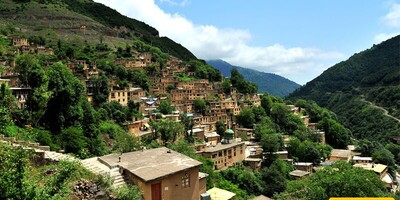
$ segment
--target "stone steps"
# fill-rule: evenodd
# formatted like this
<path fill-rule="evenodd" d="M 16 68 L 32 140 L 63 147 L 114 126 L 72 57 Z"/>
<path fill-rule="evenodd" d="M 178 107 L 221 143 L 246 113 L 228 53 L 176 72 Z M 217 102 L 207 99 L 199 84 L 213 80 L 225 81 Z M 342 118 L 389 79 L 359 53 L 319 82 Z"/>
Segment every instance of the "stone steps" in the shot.
<path fill-rule="evenodd" d="M 93 157 L 95 158 L 84 159 L 86 160 L 81 160 L 81 164 L 90 171 L 96 174 L 100 175 L 104 175 L 109 174 L 110 170 L 107 166 L 100 162 L 97 157 Z"/>
<path fill-rule="evenodd" d="M 45 153 L 45 159 L 48 159 L 54 161 L 59 161 L 63 160 L 72 161 L 78 161 L 78 159 L 70 155 L 59 153 L 52 151 L 44 151 Z"/>
<path fill-rule="evenodd" d="M 110 168 L 99 161 L 97 157 L 90 158 L 82 160 L 71 155 L 60 153 L 53 151 L 49 151 L 50 148 L 47 146 L 41 146 L 37 143 L 33 143 L 26 148 L 32 148 L 39 152 L 44 152 L 44 158 L 48 160 L 55 161 L 67 160 L 68 161 L 76 161 L 80 162 L 82 166 L 95 174 L 100 175 L 105 175 L 110 177 L 113 182 L 114 188 L 119 188 L 130 183 L 127 177 L 119 172 L 119 168 L 114 168 L 110 169 Z M 3 136 L 0 138 L 0 142 L 9 144 L 15 146 L 24 146 L 24 144 L 15 142 L 15 138 L 7 138 Z"/>
<path fill-rule="evenodd" d="M 119 188 L 123 186 L 128 184 L 129 182 L 129 181 L 126 176 L 124 176 L 121 174 L 120 174 L 114 178 L 113 186 L 116 188 Z"/>
<path fill-rule="evenodd" d="M 129 181 L 126 177 L 119 172 L 119 168 L 114 168 L 110 169 L 110 168 L 99 161 L 97 157 L 93 158 L 86 159 L 81 161 L 82 166 L 83 166 L 90 171 L 96 174 L 101 175 L 108 175 L 113 182 L 113 187 L 118 188 L 122 186 L 127 184 Z"/>

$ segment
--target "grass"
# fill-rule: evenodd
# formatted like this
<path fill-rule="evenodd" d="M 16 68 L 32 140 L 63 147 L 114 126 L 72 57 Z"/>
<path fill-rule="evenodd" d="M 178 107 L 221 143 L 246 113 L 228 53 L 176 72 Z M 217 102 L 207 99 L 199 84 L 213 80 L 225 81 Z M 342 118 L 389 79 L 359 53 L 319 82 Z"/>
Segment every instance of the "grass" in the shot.
<path fill-rule="evenodd" d="M 41 36 L 45 38 L 50 45 L 55 45 L 59 39 L 63 40 L 71 44 L 82 46 L 88 44 L 94 46 L 100 42 L 100 36 L 103 36 L 103 42 L 112 48 L 123 47 L 127 44 L 132 45 L 134 41 L 127 39 L 116 37 L 116 31 L 97 22 L 86 16 L 68 10 L 64 4 L 58 2 L 45 5 L 34 2 L 30 2 L 23 11 L 14 12 L 19 6 L 10 0 L 5 0 L 0 2 L 0 7 L 2 11 L 2 15 L 0 15 L 0 29 L 11 23 L 16 27 L 16 30 L 22 32 L 22 35 L 26 37 L 33 35 Z M 78 28 L 82 25 L 87 25 L 87 30 L 83 31 Z"/>

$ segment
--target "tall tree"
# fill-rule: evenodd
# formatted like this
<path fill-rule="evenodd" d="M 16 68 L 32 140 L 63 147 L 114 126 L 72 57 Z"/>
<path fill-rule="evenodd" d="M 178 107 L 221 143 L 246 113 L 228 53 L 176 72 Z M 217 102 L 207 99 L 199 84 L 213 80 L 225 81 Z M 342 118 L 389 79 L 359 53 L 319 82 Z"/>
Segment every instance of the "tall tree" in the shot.
<path fill-rule="evenodd" d="M 274 195 L 274 199 L 282 200 L 287 199 L 310 199 L 327 200 L 331 197 L 382 197 L 390 195 L 384 186 L 384 184 L 373 171 L 365 170 L 361 168 L 353 167 L 349 164 L 344 162 L 336 162 L 333 167 L 327 166 L 316 172 L 308 178 L 295 181 L 290 181 L 284 193 Z"/>
<path fill-rule="evenodd" d="M 99 76 L 101 77 L 89 79 L 92 84 L 93 88 L 93 102 L 95 105 L 99 105 L 105 102 L 107 102 L 110 91 L 109 79 L 104 75 Z"/>
<path fill-rule="evenodd" d="M 13 109 L 14 98 L 11 93 L 11 91 L 4 83 L 0 85 L 0 133 L 3 134 L 8 135 L 7 130 L 6 132 L 6 127 L 12 124 L 11 111 L 12 107 Z"/>
<path fill-rule="evenodd" d="M 158 122 L 151 122 L 151 125 L 157 136 L 160 136 L 164 144 L 168 144 L 166 143 L 169 142 L 173 143 L 182 135 L 185 130 L 185 129 L 181 123 L 176 122 L 169 120 L 162 120 Z"/>
<path fill-rule="evenodd" d="M 201 113 L 204 114 L 207 107 L 206 103 L 204 99 L 196 98 L 193 102 L 194 109 L 197 113 Z"/>
<path fill-rule="evenodd" d="M 332 147 L 337 148 L 346 148 L 350 141 L 350 131 L 336 121 L 332 119 L 328 119 L 326 118 L 324 119 L 318 123 L 317 127 L 318 127 L 325 131 L 326 139 L 327 143 L 331 145 Z"/>
<path fill-rule="evenodd" d="M 158 110 L 163 114 L 171 114 L 174 109 L 174 108 L 171 103 L 169 99 L 165 99 L 167 100 L 161 100 L 158 106 Z"/>
<path fill-rule="evenodd" d="M 225 126 L 224 122 L 223 122 L 219 120 L 219 121 L 216 122 L 216 130 L 217 134 L 218 134 L 222 137 L 223 137 L 225 130 Z"/>
<path fill-rule="evenodd" d="M 49 128 L 50 131 L 54 132 L 58 132 L 64 128 L 70 126 L 78 124 L 82 118 L 82 111 L 80 107 L 80 103 L 81 98 L 84 93 L 84 88 L 82 84 L 70 71 L 67 67 L 60 62 L 58 62 L 49 67 L 47 71 L 49 77 L 51 77 L 48 88 L 53 94 L 48 103 L 47 109 L 41 121 L 44 126 Z"/>
<path fill-rule="evenodd" d="M 193 133 L 193 127 L 195 124 L 193 117 L 190 117 L 184 114 L 180 116 L 181 122 L 184 126 L 185 130 L 185 139 L 190 143 L 194 142 Z"/>
<path fill-rule="evenodd" d="M 244 108 L 236 117 L 236 121 L 241 125 L 247 128 L 253 128 L 253 126 L 255 122 L 255 116 L 251 109 L 248 108 Z"/>

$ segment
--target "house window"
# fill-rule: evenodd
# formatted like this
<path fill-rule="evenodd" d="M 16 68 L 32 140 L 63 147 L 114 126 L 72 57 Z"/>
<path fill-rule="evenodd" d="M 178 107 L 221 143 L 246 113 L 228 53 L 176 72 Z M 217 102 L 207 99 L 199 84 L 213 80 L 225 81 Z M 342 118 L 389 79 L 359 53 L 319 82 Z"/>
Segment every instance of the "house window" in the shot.
<path fill-rule="evenodd" d="M 189 188 L 190 186 L 190 174 L 188 174 L 186 173 L 182 178 L 182 188 Z"/>

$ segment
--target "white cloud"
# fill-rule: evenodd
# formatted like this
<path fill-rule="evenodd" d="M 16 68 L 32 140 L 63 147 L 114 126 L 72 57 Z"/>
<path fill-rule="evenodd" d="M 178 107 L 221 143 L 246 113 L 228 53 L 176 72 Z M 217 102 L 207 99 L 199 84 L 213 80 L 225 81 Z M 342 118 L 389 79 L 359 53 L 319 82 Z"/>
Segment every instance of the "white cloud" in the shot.
<path fill-rule="evenodd" d="M 174 6 L 181 5 L 179 6 L 184 6 L 190 1 L 188 0 L 183 0 L 180 2 L 179 3 L 173 0 L 160 0 L 160 3 L 166 3 L 170 4 Z"/>
<path fill-rule="evenodd" d="M 314 48 L 304 48 L 298 47 L 290 48 L 277 44 L 263 47 L 259 46 L 250 46 L 247 42 L 251 39 L 251 35 L 248 30 L 236 29 L 223 29 L 210 25 L 205 25 L 195 24 L 189 20 L 178 14 L 167 13 L 162 10 L 156 5 L 155 0 L 121 0 L 117 1 L 111 0 L 94 0 L 107 5 L 130 17 L 143 21 L 154 27 L 159 31 L 161 36 L 167 36 L 186 47 L 195 54 L 198 58 L 205 59 L 222 59 L 232 64 L 255 69 L 266 72 L 276 73 L 302 84 L 318 76 L 321 72 L 344 57 L 341 53 L 335 52 L 328 52 Z M 176 3 L 178 1 L 168 0 L 160 0 L 164 2 Z M 188 0 L 183 0 L 180 5 L 185 4 Z"/>
<path fill-rule="evenodd" d="M 384 32 L 377 34 L 374 37 L 374 41 L 372 41 L 376 44 L 378 44 L 391 38 L 396 36 L 400 34 L 400 30 L 394 31 L 393 30 L 400 28 L 400 4 L 392 3 L 391 2 L 389 12 L 384 16 L 381 18 L 381 22 L 382 20 L 384 26 L 391 28 L 390 30 L 391 32 L 390 33 L 386 32 Z"/>
<path fill-rule="evenodd" d="M 400 32 L 397 32 L 393 33 L 381 33 L 374 36 L 374 43 L 377 44 L 378 44 L 391 38 L 396 36 L 400 34 Z"/>
<path fill-rule="evenodd" d="M 384 22 L 387 26 L 396 28 L 400 28 L 400 4 L 392 3 L 394 4 L 391 4 L 390 12 L 383 17 Z"/>

